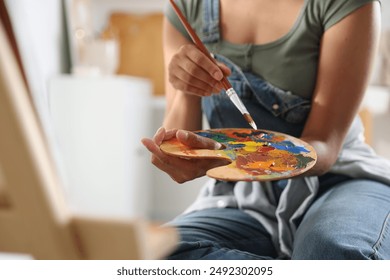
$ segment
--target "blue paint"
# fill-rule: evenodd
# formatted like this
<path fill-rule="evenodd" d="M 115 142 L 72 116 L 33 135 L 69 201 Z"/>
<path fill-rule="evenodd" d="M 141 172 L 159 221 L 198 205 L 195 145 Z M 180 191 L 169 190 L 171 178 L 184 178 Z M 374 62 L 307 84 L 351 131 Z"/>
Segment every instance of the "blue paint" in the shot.
<path fill-rule="evenodd" d="M 224 144 L 228 147 L 226 148 L 233 149 L 238 149 L 245 148 L 246 146 L 246 144 L 242 143 L 230 144 L 232 143 L 226 143 L 228 144 Z"/>
<path fill-rule="evenodd" d="M 274 136 L 274 134 L 267 133 L 263 132 L 264 133 L 261 138 L 269 140 L 273 140 Z"/>
<path fill-rule="evenodd" d="M 226 135 L 222 133 L 220 133 L 210 132 L 212 133 L 205 131 L 203 132 L 196 132 L 197 135 L 209 138 L 215 141 L 220 142 L 224 142 L 233 141 L 236 139 L 231 138 Z"/>
<path fill-rule="evenodd" d="M 309 151 L 303 147 L 294 145 L 291 141 L 281 141 L 283 142 L 274 143 L 270 143 L 270 147 L 271 146 L 279 150 L 284 150 L 290 152 L 290 153 L 299 154 L 303 152 L 304 153 L 308 153 Z"/>
<path fill-rule="evenodd" d="M 283 150 L 294 154 L 309 153 L 310 151 L 306 149 L 302 146 L 296 146 L 292 141 L 273 142 L 275 136 L 273 133 L 269 133 L 261 132 L 262 136 L 259 138 L 255 137 L 260 134 L 260 132 L 255 136 L 250 134 L 244 133 L 236 133 L 237 138 L 232 138 L 223 133 L 217 133 L 213 131 L 209 132 L 210 131 L 203 131 L 199 132 L 196 132 L 198 135 L 209 138 L 215 141 L 226 144 L 226 150 L 232 150 L 245 148 L 246 145 L 245 142 L 241 143 L 232 144 L 228 142 L 235 141 L 240 141 L 239 138 L 242 137 L 250 137 L 251 140 L 259 143 L 263 143 L 264 145 L 268 145 L 278 150 Z"/>

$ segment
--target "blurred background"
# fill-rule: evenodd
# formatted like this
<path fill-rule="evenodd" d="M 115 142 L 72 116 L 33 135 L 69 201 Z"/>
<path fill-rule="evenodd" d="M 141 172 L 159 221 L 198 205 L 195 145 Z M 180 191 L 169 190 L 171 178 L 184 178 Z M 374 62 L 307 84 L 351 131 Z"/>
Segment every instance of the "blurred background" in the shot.
<path fill-rule="evenodd" d="M 165 0 L 5 0 L 10 15 L 34 103 L 37 109 L 63 182 L 65 194 L 73 211 L 81 214 L 118 217 L 132 217 L 139 216 L 162 222 L 167 221 L 183 211 L 195 198 L 206 177 L 179 186 L 166 175 L 155 168 L 149 161 L 150 156 L 141 144 L 140 138 L 152 136 L 161 123 L 164 115 L 165 98 L 164 98 L 161 33 L 161 26 Z M 366 139 L 380 155 L 390 158 L 389 100 L 390 96 L 390 2 L 382 0 L 383 33 L 381 47 L 376 59 L 374 73 L 360 112 L 366 128 Z"/>

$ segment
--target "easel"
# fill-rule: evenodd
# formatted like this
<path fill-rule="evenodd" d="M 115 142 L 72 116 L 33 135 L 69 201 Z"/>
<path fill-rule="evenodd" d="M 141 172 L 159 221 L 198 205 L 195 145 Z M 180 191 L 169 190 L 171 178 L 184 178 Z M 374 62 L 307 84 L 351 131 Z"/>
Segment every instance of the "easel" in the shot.
<path fill-rule="evenodd" d="M 21 70 L 21 62 L 17 63 L 17 47 L 14 43 L 12 49 L 10 42 L 15 42 L 10 31 L 6 32 L 4 26 L 7 21 L 5 6 L 1 0 L 0 45 L 0 252 L 21 253 L 32 255 L 35 259 L 155 259 L 162 258 L 174 248 L 178 236 L 173 228 L 162 228 L 142 220 L 115 220 L 76 216 L 69 211 L 62 192 L 61 183 L 58 177 L 35 111 L 29 96 L 25 80 Z"/>

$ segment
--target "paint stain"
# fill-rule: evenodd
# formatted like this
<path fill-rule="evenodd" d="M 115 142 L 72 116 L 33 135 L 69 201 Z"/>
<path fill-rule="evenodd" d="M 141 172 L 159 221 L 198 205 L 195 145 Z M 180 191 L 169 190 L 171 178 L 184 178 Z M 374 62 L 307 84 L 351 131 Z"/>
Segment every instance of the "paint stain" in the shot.
<path fill-rule="evenodd" d="M 198 135 L 212 139 L 225 146 L 216 153 L 214 150 L 198 149 L 191 149 L 182 145 L 173 139 L 169 141 L 174 146 L 178 149 L 181 154 L 187 155 L 192 157 L 217 156 L 223 158 L 228 158 L 233 162 L 223 167 L 223 172 L 219 173 L 218 179 L 232 178 L 229 173 L 234 174 L 234 178 L 239 178 L 241 180 L 253 180 L 265 178 L 270 179 L 287 178 L 301 173 L 315 164 L 315 152 L 310 150 L 312 148 L 302 141 L 284 134 L 270 131 L 255 130 L 249 129 L 210 129 L 196 132 Z M 241 174 L 239 177 L 237 172 Z"/>
<path fill-rule="evenodd" d="M 227 154 L 229 158 L 235 161 L 235 167 L 245 172 L 255 176 L 262 175 L 269 175 L 273 173 L 288 173 L 298 169 L 306 168 L 308 164 L 316 160 L 303 154 L 311 152 L 303 146 L 297 145 L 290 140 L 287 140 L 285 136 L 264 131 L 247 129 L 233 130 L 226 129 L 224 130 L 209 130 L 198 134 L 212 139 L 221 143 L 226 147 L 223 151 Z"/>

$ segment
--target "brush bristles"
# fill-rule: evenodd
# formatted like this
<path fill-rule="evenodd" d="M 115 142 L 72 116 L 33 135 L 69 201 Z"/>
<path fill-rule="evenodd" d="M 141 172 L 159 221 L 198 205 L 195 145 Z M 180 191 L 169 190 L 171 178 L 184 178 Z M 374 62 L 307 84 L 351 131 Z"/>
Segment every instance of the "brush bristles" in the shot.
<path fill-rule="evenodd" d="M 250 115 L 251 114 L 244 114 L 244 117 L 245 119 L 253 129 L 257 130 L 257 126 Z"/>

